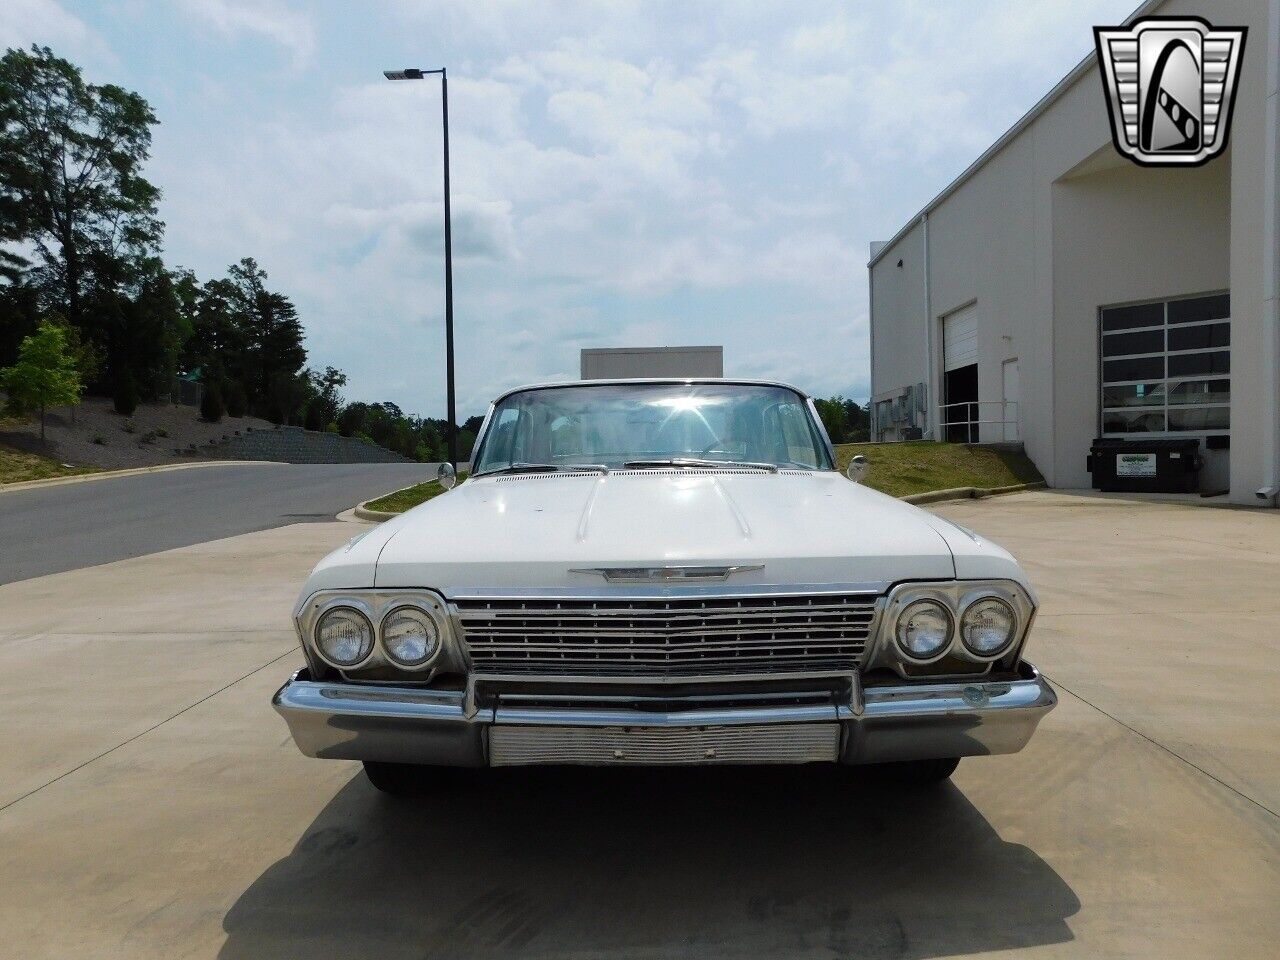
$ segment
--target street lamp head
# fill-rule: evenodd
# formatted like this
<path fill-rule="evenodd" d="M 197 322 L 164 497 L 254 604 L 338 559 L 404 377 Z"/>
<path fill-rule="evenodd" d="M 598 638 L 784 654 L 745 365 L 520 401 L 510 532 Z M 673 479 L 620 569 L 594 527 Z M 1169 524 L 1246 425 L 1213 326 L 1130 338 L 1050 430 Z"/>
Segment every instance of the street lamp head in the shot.
<path fill-rule="evenodd" d="M 416 68 L 408 68 L 400 70 L 387 70 L 383 71 L 386 78 L 390 80 L 418 80 L 423 79 L 427 73 L 444 72 L 442 71 L 426 71 Z"/>

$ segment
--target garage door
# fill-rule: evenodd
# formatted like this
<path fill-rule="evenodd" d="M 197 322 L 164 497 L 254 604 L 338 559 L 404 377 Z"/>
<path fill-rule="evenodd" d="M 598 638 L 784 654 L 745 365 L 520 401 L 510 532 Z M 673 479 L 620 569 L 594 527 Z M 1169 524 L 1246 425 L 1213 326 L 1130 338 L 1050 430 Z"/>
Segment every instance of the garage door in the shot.
<path fill-rule="evenodd" d="M 972 304 L 943 317 L 943 348 L 944 370 L 949 371 L 977 363 L 977 304 Z"/>

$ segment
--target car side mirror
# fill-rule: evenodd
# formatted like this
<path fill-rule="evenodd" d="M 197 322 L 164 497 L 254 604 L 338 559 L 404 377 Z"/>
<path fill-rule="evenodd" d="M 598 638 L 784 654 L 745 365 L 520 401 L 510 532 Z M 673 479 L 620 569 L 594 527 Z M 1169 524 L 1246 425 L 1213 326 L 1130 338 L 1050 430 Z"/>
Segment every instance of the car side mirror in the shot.
<path fill-rule="evenodd" d="M 437 476 L 437 480 L 445 490 L 451 490 L 457 483 L 457 476 L 456 471 L 453 465 L 447 462 L 441 464 L 438 470 Z"/>
<path fill-rule="evenodd" d="M 846 469 L 846 474 L 849 479 L 855 483 L 859 482 L 869 467 L 869 463 L 866 457 L 862 455 L 855 455 L 850 461 Z"/>

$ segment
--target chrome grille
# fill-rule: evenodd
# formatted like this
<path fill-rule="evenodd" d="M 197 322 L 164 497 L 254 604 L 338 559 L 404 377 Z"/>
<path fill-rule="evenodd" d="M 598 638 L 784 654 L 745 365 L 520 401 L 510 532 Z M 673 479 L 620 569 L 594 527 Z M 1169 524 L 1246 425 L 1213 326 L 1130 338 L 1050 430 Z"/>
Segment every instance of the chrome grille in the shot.
<path fill-rule="evenodd" d="M 795 672 L 848 672 L 862 664 L 875 616 L 877 595 L 862 593 L 608 600 L 516 599 L 469 599 L 456 602 L 465 641 L 477 673 L 500 674 L 666 677 L 769 674 Z"/>

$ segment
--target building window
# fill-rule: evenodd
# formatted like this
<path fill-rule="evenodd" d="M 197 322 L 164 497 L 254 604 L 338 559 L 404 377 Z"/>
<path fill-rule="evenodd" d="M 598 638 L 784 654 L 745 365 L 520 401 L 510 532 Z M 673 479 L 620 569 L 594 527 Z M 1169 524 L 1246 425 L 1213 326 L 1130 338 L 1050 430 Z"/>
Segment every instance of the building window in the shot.
<path fill-rule="evenodd" d="M 1103 436 L 1174 435 L 1193 433 L 1229 433 L 1230 423 L 1230 294 L 1217 294 L 1100 309 L 1101 425 Z"/>

